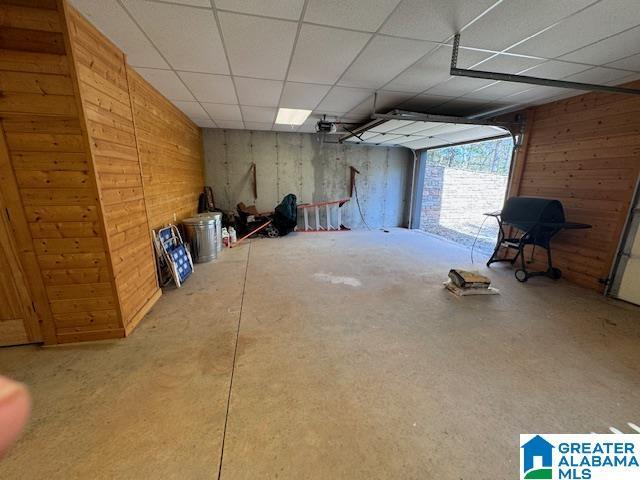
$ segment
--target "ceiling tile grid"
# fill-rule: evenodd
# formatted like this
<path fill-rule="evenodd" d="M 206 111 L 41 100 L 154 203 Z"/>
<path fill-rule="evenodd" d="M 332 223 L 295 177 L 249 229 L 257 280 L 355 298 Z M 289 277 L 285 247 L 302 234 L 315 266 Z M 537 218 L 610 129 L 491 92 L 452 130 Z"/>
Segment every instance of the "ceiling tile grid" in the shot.
<path fill-rule="evenodd" d="M 296 131 L 311 131 L 322 114 L 351 121 L 366 121 L 376 107 L 377 112 L 395 108 L 458 115 L 526 106 L 580 93 L 572 90 L 449 76 L 452 35 L 460 31 L 462 46 L 458 61 L 459 67 L 593 83 L 617 84 L 640 78 L 640 11 L 635 0 L 473 0 L 252 0 L 71 0 L 75 7 L 126 53 L 129 63 L 170 100 L 202 127 L 271 129 L 282 131 L 291 128 L 273 124 L 278 107 L 312 109 L 312 116 Z"/>

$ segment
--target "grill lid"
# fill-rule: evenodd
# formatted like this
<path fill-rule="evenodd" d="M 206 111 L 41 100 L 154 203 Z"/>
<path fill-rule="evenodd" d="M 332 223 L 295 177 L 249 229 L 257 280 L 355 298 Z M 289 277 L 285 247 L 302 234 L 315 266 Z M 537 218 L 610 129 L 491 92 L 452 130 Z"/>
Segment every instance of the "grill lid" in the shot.
<path fill-rule="evenodd" d="M 518 223 L 564 223 L 565 219 L 563 207 L 560 201 L 551 199 L 528 197 L 513 197 L 506 200 L 501 216 L 504 222 L 517 224 Z"/>

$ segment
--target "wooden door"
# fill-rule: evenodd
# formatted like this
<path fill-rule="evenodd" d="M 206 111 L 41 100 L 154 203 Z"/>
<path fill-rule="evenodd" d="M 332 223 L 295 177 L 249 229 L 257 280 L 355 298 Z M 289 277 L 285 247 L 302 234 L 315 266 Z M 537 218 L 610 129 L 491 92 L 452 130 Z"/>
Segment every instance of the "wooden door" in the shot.
<path fill-rule="evenodd" d="M 15 244 L 9 219 L 9 212 L 0 191 L 0 346 L 17 345 L 38 342 L 42 340 L 32 302 L 24 271 L 20 262 Z"/>

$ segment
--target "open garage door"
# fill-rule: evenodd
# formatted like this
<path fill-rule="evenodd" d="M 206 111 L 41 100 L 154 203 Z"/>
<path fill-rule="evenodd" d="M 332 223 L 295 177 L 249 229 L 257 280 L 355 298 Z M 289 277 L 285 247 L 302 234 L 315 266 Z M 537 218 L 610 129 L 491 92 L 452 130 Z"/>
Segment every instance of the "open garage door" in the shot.
<path fill-rule="evenodd" d="M 515 135 L 519 132 L 520 123 L 490 121 L 465 117 L 460 117 L 426 114 L 401 110 L 395 110 L 388 114 L 373 114 L 374 120 L 354 130 L 340 139 L 341 142 L 388 146 L 399 146 L 409 148 L 413 150 L 422 150 L 466 143 L 476 142 L 489 139 Z"/>
<path fill-rule="evenodd" d="M 406 147 L 415 151 L 415 159 L 410 211 L 410 228 L 418 228 L 428 233 L 440 236 L 466 246 L 476 245 L 487 251 L 491 250 L 495 242 L 497 227 L 490 222 L 484 225 L 485 217 L 482 213 L 501 209 L 509 180 L 515 142 L 521 130 L 521 123 L 495 121 L 476 118 L 446 116 L 396 110 L 388 114 L 373 116 L 374 120 L 344 136 L 340 141 L 372 145 Z"/>

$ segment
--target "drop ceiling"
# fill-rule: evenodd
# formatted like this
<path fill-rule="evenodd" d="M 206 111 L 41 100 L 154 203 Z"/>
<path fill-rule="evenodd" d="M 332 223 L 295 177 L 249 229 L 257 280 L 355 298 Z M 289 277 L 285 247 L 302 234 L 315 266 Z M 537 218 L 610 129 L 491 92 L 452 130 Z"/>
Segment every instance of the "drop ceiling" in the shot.
<path fill-rule="evenodd" d="M 291 127 L 274 124 L 278 107 L 312 109 L 312 117 L 296 131 L 313 131 L 315 121 L 322 115 L 351 122 L 368 121 L 377 92 L 376 110 L 383 112 L 394 108 L 448 115 L 471 115 L 503 108 L 532 105 L 582 93 L 578 91 L 448 76 L 453 33 L 460 30 L 462 46 L 457 66 L 461 67 L 614 85 L 640 78 L 640 9 L 636 0 L 195 0 L 71 0 L 74 5 L 127 54 L 129 63 L 201 127 L 291 131 Z"/>

